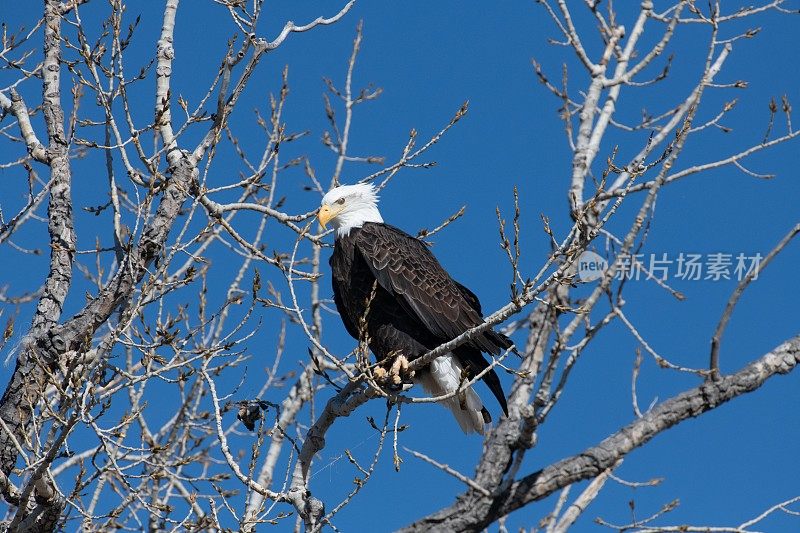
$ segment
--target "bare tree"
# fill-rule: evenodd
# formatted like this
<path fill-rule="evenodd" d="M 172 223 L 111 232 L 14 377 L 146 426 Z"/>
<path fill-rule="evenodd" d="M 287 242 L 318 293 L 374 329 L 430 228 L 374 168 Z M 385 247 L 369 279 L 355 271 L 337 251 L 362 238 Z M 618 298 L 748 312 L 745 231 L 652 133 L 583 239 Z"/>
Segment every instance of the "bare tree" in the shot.
<path fill-rule="evenodd" d="M 294 521 L 308 532 L 335 526 L 335 515 L 368 486 L 379 460 L 392 460 L 399 469 L 403 405 L 444 400 L 385 390 L 373 378 L 366 346 L 339 355 L 323 343 L 322 329 L 341 327 L 331 312 L 323 249 L 329 240 L 313 221 L 319 197 L 285 198 L 280 189 L 287 171 L 303 169 L 309 192 L 322 194 L 349 174 L 385 189 L 400 172 L 432 167 L 428 153 L 468 111 L 465 103 L 439 131 L 424 139 L 414 130 L 392 160 L 350 153 L 353 112 L 382 91 L 354 88 L 353 75 L 363 38 L 359 25 L 341 86 L 328 79 L 324 108 L 331 128 L 321 136 L 325 155 L 334 159 L 332 175 L 318 176 L 307 150 L 308 134 L 282 117 L 289 94 L 289 72 L 284 68 L 279 89 L 251 120 L 234 113 L 254 73 L 271 52 L 306 33 L 348 18 L 356 0 L 330 7 L 315 20 L 286 24 L 273 36 L 259 27 L 263 1 L 214 0 L 233 32 L 227 44 L 200 52 L 220 64 L 203 97 L 191 103 L 172 89 L 177 0 L 165 0 L 159 35 L 147 35 L 119 0 L 103 4 L 103 25 L 84 23 L 85 0 L 45 0 L 41 17 L 17 32 L 18 20 L 5 21 L 0 59 L 15 78 L 0 89 L 3 168 L 28 188 L 23 204 L 3 197 L 0 244 L 18 254 L 46 248 L 22 228 L 47 225 L 49 267 L 39 287 L 2 291 L 3 313 L 35 305 L 23 336 L 11 315 L 2 342 L 15 367 L 0 403 L 0 491 L 9 506 L 3 527 L 9 531 L 52 531 L 60 528 L 217 531 Z M 635 260 L 644 245 L 659 192 L 674 182 L 728 165 L 760 178 L 743 164 L 748 156 L 795 139 L 789 101 L 771 102 L 766 133 L 735 154 L 710 154 L 707 162 L 678 169 L 683 149 L 722 125 L 735 102 L 707 111 L 703 99 L 708 90 L 738 91 L 745 82 L 725 83 L 721 75 L 736 49 L 758 32 L 735 30 L 768 12 L 788 13 L 781 0 L 773 0 L 728 13 L 718 1 L 702 6 L 683 0 L 658 9 L 648 0 L 636 7 L 540 0 L 570 64 L 556 81 L 534 60 L 534 74 L 558 101 L 572 158 L 565 189 L 572 228 L 560 235 L 542 218 L 552 246 L 547 260 L 530 273 L 520 268 L 520 205 L 507 222 L 498 209 L 500 242 L 508 258 L 512 282 L 508 303 L 486 316 L 484 323 L 410 363 L 416 370 L 487 328 L 504 324 L 517 343 L 521 358 L 506 353 L 491 363 L 512 375 L 508 417 L 501 418 L 487 435 L 473 476 L 417 451 L 406 451 L 463 482 L 464 490 L 450 506 L 413 522 L 404 531 L 473 531 L 504 520 L 512 512 L 560 491 L 556 507 L 539 525 L 546 531 L 567 531 L 597 495 L 627 454 L 666 430 L 758 388 L 775 375 L 791 372 L 800 360 L 800 336 L 753 356 L 750 364 L 733 373 L 722 373 L 719 354 L 724 331 L 743 291 L 800 232 L 798 220 L 787 220 L 788 232 L 734 290 L 714 332 L 706 368 L 684 368 L 659 355 L 624 310 L 625 268 L 636 268 L 676 297 L 681 295 Z M 589 449 L 528 472 L 522 463 L 570 382 L 571 373 L 600 331 L 613 323 L 624 326 L 642 347 L 632 369 L 632 421 Z M 345 451 L 356 480 L 342 501 L 323 501 L 315 495 L 310 472 L 332 426 L 354 422 L 351 413 L 379 397 L 387 406 L 382 420 L 369 419 L 378 443 L 367 464 Z M 695 48 L 705 60 L 693 83 L 667 95 L 636 125 L 616 119 L 620 94 L 667 78 L 672 59 L 664 58 L 674 36 L 688 27 L 702 27 L 706 39 Z M 642 357 L 652 357 L 665 372 L 691 373 L 696 386 L 641 411 L 635 388 Z M 605 241 L 608 264 L 587 292 L 578 277 L 578 259 Z M 72 188 L 76 169 L 103 177 L 103 205 L 89 206 Z M 654 517 L 609 528 L 675 531 L 708 530 L 703 526 L 658 526 L 673 508 L 668 505 Z M 77 235 L 74 219 L 80 209 L 103 220 L 86 235 Z M 743 531 L 798 500 L 779 503 L 748 522 L 718 531 Z M 137 45 L 156 49 L 151 62 L 131 65 L 129 50 Z M 286 337 L 301 334 L 308 351 L 287 353 Z M 224 299 L 208 294 L 209 281 L 229 280 Z M 246 370 L 255 350 L 267 363 L 264 375 Z M 166 391 L 181 401 L 166 414 L 157 406 Z M 214 164 L 221 152 L 236 154 L 236 170 Z M 577 30 L 576 17 L 592 19 L 597 36 Z M 418 237 L 426 239 L 462 216 L 463 210 Z M 258 394 L 247 398 L 238 391 L 244 382 L 258 383 Z M 263 319 L 279 325 L 271 338 L 259 325 Z M 570 486 L 592 480 L 571 503 Z M 602 46 L 595 54 L 584 44 L 599 37 Z"/>

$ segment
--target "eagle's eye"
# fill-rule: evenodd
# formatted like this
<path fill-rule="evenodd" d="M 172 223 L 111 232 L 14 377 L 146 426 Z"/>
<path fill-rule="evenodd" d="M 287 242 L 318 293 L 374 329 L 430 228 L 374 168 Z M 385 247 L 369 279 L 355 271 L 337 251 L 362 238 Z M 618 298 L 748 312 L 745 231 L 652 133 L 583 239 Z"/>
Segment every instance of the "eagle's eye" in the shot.
<path fill-rule="evenodd" d="M 335 203 L 341 205 L 343 205 L 345 203 L 345 199 L 344 197 L 337 199 Z"/>

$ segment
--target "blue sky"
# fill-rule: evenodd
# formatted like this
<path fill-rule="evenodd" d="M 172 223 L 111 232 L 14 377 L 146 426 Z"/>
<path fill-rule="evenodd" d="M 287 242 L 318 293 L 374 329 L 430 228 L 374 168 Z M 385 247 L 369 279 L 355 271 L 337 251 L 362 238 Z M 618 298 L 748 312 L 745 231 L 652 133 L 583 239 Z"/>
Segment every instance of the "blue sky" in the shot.
<path fill-rule="evenodd" d="M 557 111 L 561 104 L 537 81 L 530 63 L 534 56 L 553 80 L 559 80 L 562 63 L 567 62 L 574 99 L 587 83 L 571 50 L 547 43 L 559 34 L 542 7 L 533 2 L 361 2 L 338 24 L 293 36 L 261 62 L 234 117 L 243 147 L 255 150 L 262 143 L 251 109 L 268 110 L 267 94 L 279 91 L 281 70 L 288 63 L 291 92 L 284 117 L 290 131 L 310 130 L 310 136 L 285 147 L 284 160 L 307 154 L 324 184 L 334 169 L 335 157 L 318 142 L 327 126 L 322 100 L 324 75 L 341 87 L 358 20 L 364 21 L 364 38 L 354 77 L 355 89 L 372 83 L 385 91 L 379 99 L 355 108 L 350 153 L 397 159 L 413 127 L 423 142 L 444 126 L 465 99 L 470 101 L 469 114 L 426 155 L 439 164 L 428 170 L 403 170 L 381 196 L 384 219 L 411 232 L 434 227 L 465 204 L 467 215 L 435 237 L 435 253 L 452 275 L 479 295 L 486 311 L 505 304 L 511 272 L 498 244 L 495 205 L 510 214 L 513 186 L 520 188 L 523 268 L 533 273 L 550 252 L 538 215 L 548 215 L 558 236 L 569 228 L 566 193 L 571 169 L 570 152 Z M 630 489 L 611 482 L 577 523 L 577 531 L 601 530 L 592 520 L 598 515 L 613 523 L 631 522 L 630 499 L 640 519 L 678 497 L 682 503 L 661 524 L 735 525 L 798 493 L 799 466 L 793 461 L 800 432 L 796 411 L 800 392 L 797 374 L 772 379 L 763 389 L 671 430 L 629 455 L 616 473 L 627 480 L 665 479 L 657 488 Z M 797 142 L 754 155 L 745 162 L 752 171 L 777 174 L 773 180 L 759 180 L 730 167 L 687 178 L 662 190 L 644 253 L 767 253 L 800 217 Z M 716 116 L 724 103 L 737 97 L 737 107 L 722 121 L 732 132 L 709 131 L 691 141 L 675 168 L 680 169 L 729 155 L 760 141 L 766 128 L 770 97 L 799 101 L 800 70 L 793 61 L 800 42 L 796 17 L 768 13 L 724 30 L 726 38 L 755 25 L 763 29 L 754 39 L 737 41 L 718 82 L 748 81 L 747 90 L 708 89 L 697 122 Z M 574 370 L 567 392 L 539 433 L 538 445 L 526 457 L 523 475 L 590 446 L 631 421 L 630 378 L 637 342 L 620 323 L 605 329 Z M 710 338 L 736 281 L 670 281 L 688 298 L 680 303 L 654 284 L 640 281 L 627 284 L 625 312 L 654 348 L 677 364 L 699 368 L 707 364 Z M 721 354 L 723 371 L 734 371 L 798 332 L 796 306 L 800 249 L 796 243 L 785 250 L 744 295 L 725 334 Z M 371 483 L 333 522 L 343 531 L 389 531 L 451 503 L 461 483 L 401 452 L 405 461 L 397 474 L 385 453 Z M 235 31 L 223 10 L 214 4 L 184 1 L 178 11 L 172 91 L 196 103 L 215 74 L 227 40 Z M 619 121 L 634 122 L 645 108 L 658 114 L 681 102 L 700 75 L 709 30 L 694 26 L 680 29 L 668 52 L 675 55 L 669 78 L 653 87 L 624 90 L 617 107 Z M 330 431 L 328 444 L 315 464 L 312 490 L 332 507 L 347 492 L 356 473 L 343 455 L 345 449 L 366 460 L 378 441 L 364 416 L 382 419 L 383 403 L 376 400 Z M 482 449 L 479 437 L 463 435 L 441 407 L 424 405 L 404 408 L 401 442 L 469 474 Z M 43 257 L 25 256 L 7 246 L 0 249 L 0 278 L 17 292 L 37 288 L 48 268 Z M 698 384 L 695 377 L 661 370 L 646 356 L 638 384 L 642 408 Z M 339 2 L 267 2 L 260 32 L 274 37 L 288 18 L 299 23 L 336 12 Z M 161 16 L 161 2 L 131 2 L 127 17 L 143 14 L 141 28 L 130 49 L 128 65 L 143 64 L 153 53 Z M 240 394 L 254 394 L 276 338 L 277 315 L 263 311 L 264 323 L 249 347 L 255 358 Z M 105 173 L 79 160 L 75 164 L 75 198 L 79 207 L 105 203 Z M 304 212 L 318 205 L 319 197 L 302 189 L 309 184 L 300 168 L 286 172 L 280 186 L 288 212 Z M 647 135 L 611 132 L 602 145 L 599 166 L 617 144 L 621 161 L 640 150 Z M 517 511 L 507 522 L 508 528 L 532 527 L 554 507 L 552 498 Z M 75 209 L 80 248 L 93 248 L 97 224 L 109 220 Z M 26 185 L 16 173 L 0 170 L 4 184 L 0 205 L 19 204 Z M 324 334 L 325 343 L 342 353 L 353 345 L 336 317 L 328 316 Z M 222 150 L 209 182 L 226 184 L 241 171 L 231 153 Z M 575 4 L 576 22 L 591 55 L 601 45 L 581 2 Z M 291 370 L 306 353 L 304 337 L 292 331 L 282 369 Z M 153 81 L 150 76 L 135 95 L 142 124 L 152 115 Z M 0 0 L 2 18 L 13 27 L 31 22 L 28 4 L 9 16 L 10 0 Z M 636 196 L 623 206 L 611 230 L 625 231 L 642 200 Z M 776 515 L 759 528 L 770 532 L 797 526 L 797 520 Z M 67 303 L 67 313 L 81 307 L 86 283 L 78 279 Z M 378 168 L 345 166 L 344 182 L 355 181 Z M 93 2 L 81 10 L 85 21 L 97 20 L 105 3 Z M 634 3 L 617 2 L 620 18 L 632 24 Z M 30 106 L 39 99 L 39 89 L 30 83 L 21 88 Z M 21 236 L 40 240 L 45 228 L 31 225 Z M 21 310 L 17 330 L 23 330 L 32 309 Z M 786 123 L 777 115 L 774 136 L 786 133 Z M 224 291 L 228 278 L 221 276 L 210 289 Z M 661 34 L 653 30 L 642 44 L 652 44 Z M 0 379 L 7 380 L 13 366 L 0 368 Z M 224 248 L 212 256 L 224 263 Z M 739 6 L 725 2 L 726 13 Z M 657 74 L 663 61 L 649 70 Z"/>

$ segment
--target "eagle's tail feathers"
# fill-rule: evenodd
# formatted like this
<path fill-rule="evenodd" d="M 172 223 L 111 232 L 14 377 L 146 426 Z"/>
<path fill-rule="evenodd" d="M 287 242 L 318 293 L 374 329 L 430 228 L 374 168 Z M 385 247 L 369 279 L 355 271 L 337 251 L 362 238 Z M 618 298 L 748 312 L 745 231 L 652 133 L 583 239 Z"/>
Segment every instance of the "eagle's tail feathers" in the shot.
<path fill-rule="evenodd" d="M 457 390 L 462 381 L 462 367 L 457 358 L 450 353 L 435 359 L 428 368 L 418 375 L 418 379 L 428 394 L 434 397 L 445 395 Z M 485 425 L 492 420 L 478 395 L 471 387 L 441 402 L 450 410 L 464 433 L 476 432 L 484 435 Z"/>

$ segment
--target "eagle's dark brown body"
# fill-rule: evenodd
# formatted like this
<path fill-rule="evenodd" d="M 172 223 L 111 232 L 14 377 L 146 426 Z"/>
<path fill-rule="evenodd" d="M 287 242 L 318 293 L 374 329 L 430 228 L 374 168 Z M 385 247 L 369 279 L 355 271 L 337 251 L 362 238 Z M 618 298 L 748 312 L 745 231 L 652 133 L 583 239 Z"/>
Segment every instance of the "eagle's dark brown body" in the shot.
<path fill-rule="evenodd" d="M 330 259 L 335 303 L 347 330 L 353 338 L 359 339 L 359 327 L 374 285 L 376 289 L 365 318 L 370 348 L 380 362 L 403 354 L 410 361 L 482 322 L 480 302 L 472 292 L 452 279 L 423 242 L 392 226 L 383 223 L 367 222 L 361 227 L 352 228 L 348 235 L 337 237 L 333 254 Z M 470 379 L 489 366 L 482 352 L 498 355 L 512 344 L 508 338 L 492 330 L 487 330 L 454 350 L 454 354 Z M 507 414 L 506 400 L 497 374 L 492 369 L 482 378 Z"/>

